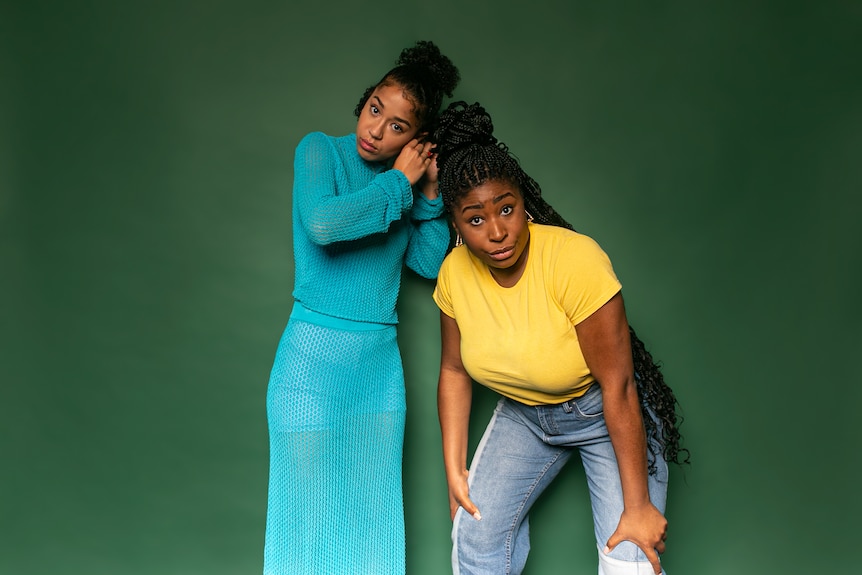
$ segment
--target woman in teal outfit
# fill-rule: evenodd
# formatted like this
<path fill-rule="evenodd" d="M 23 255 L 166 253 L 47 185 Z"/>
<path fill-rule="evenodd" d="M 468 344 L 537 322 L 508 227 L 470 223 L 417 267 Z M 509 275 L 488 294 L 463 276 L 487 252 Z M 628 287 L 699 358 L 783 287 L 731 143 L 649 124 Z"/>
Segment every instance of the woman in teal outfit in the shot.
<path fill-rule="evenodd" d="M 406 404 L 401 360 L 396 338 L 396 303 L 403 264 L 425 278 L 435 278 L 447 249 L 450 235 L 437 189 L 436 164 L 425 136 L 433 129 L 444 95 L 451 96 L 460 76 L 455 66 L 432 42 L 421 42 L 403 51 L 395 67 L 364 93 L 356 109 L 357 133 L 337 138 L 317 132 L 306 135 L 297 147 L 295 159 L 293 218 L 295 270 L 294 306 L 276 352 L 268 387 L 267 411 L 270 439 L 270 471 L 264 561 L 265 575 L 404 574 L 405 554 L 401 469 Z"/>

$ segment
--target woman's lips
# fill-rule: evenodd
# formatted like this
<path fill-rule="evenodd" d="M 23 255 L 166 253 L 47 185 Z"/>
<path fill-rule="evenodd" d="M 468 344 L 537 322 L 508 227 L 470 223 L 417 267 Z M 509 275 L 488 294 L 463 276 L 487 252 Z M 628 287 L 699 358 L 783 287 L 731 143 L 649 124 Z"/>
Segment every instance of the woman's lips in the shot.
<path fill-rule="evenodd" d="M 505 248 L 489 253 L 489 257 L 497 261 L 505 260 L 513 255 L 514 251 L 514 245 L 509 247 Z"/>
<path fill-rule="evenodd" d="M 364 150 L 371 153 L 374 153 L 378 150 L 375 146 L 363 138 L 360 137 L 359 140 L 360 147 Z"/>

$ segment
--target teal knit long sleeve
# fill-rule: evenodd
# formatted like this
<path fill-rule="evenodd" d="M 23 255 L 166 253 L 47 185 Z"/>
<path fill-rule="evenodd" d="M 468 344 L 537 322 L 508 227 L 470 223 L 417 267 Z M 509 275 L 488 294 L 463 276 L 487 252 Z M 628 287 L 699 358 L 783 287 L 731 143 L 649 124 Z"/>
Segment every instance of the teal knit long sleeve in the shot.
<path fill-rule="evenodd" d="M 400 171 L 388 169 L 386 165 L 367 162 L 357 154 L 355 135 L 332 137 L 314 131 L 302 139 L 297 148 L 294 169 L 293 221 L 294 252 L 296 265 L 294 297 L 307 308 L 320 313 L 349 320 L 388 324 L 398 323 L 395 309 L 403 264 L 424 277 L 435 278 L 450 241 L 441 199 L 429 200 L 421 195 L 415 196 L 408 180 Z"/>

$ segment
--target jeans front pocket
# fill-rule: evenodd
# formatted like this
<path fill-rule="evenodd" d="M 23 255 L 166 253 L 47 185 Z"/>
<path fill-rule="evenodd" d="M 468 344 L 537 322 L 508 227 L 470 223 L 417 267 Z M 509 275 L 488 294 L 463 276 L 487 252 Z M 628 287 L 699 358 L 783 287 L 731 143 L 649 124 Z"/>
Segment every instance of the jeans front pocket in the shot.
<path fill-rule="evenodd" d="M 572 399 L 569 403 L 575 413 L 585 418 L 593 418 L 603 416 L 603 405 L 601 389 L 598 383 L 593 383 L 587 391 L 582 396 Z"/>

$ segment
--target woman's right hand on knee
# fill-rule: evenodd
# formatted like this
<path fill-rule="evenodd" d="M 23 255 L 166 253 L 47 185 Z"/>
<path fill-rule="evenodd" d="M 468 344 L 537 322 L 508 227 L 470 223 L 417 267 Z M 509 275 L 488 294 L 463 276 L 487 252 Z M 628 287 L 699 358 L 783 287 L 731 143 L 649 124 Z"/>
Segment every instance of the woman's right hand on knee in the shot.
<path fill-rule="evenodd" d="M 481 520 L 481 514 L 469 497 L 469 489 L 467 480 L 468 476 L 468 472 L 465 468 L 460 476 L 449 481 L 450 519 L 454 520 L 455 515 L 459 507 L 461 507 L 476 520 Z"/>

